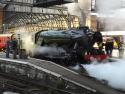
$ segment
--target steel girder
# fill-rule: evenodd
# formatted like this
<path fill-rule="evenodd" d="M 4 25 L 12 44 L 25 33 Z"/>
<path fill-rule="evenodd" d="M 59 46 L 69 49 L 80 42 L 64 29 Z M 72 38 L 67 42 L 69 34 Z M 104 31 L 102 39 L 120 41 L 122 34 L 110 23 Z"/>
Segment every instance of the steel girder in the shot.
<path fill-rule="evenodd" d="M 11 5 L 9 4 L 14 5 L 27 6 L 32 6 L 33 2 L 33 0 L 0 0 L 0 3 L 4 4 L 8 4 Z M 28 1 L 29 1 L 29 2 L 28 3 Z"/>
<path fill-rule="evenodd" d="M 74 0 L 34 0 L 34 4 L 32 5 L 39 7 L 50 7 L 51 6 L 64 4 L 68 3 L 72 3 Z"/>
<path fill-rule="evenodd" d="M 32 5 L 33 0 L 1 0 L 0 2 L 5 3 L 7 4 L 5 8 L 4 6 L 5 16 L 4 20 L 9 19 L 7 18 L 12 18 L 10 17 L 16 14 L 16 12 L 27 13 L 40 13 L 44 14 L 42 13 L 47 14 L 62 14 L 66 15 L 67 13 L 67 9 L 65 7 L 59 8 L 56 7 L 52 8 L 46 8 L 48 9 L 44 8 L 39 8 L 26 5 L 24 4 L 26 3 L 30 3 L 27 1 L 32 1 L 30 2 Z M 17 2 L 21 4 L 15 4 L 14 2 Z M 13 2 L 12 4 L 9 2 Z M 9 16 L 8 14 L 9 12 Z M 7 17 L 6 15 L 7 13 Z M 10 15 L 11 13 L 11 16 Z"/>
<path fill-rule="evenodd" d="M 38 25 L 41 24 L 42 27 L 42 24 L 46 24 L 47 28 L 53 29 L 53 28 L 57 26 L 57 27 L 57 28 L 61 29 L 64 28 L 63 22 L 64 23 L 66 23 L 68 18 L 67 19 L 67 15 L 52 14 L 47 14 L 33 13 L 19 13 L 21 12 L 17 13 L 17 12 L 13 15 L 8 19 L 7 19 L 3 21 L 7 24 L 9 24 L 9 26 L 13 27 L 17 27 L 21 26 L 30 25 L 32 27 L 34 26 L 40 28 Z M 50 25 L 50 24 L 54 22 L 57 24 L 55 24 L 56 26 Z M 72 16 L 72 18 L 74 17 L 76 16 Z"/>

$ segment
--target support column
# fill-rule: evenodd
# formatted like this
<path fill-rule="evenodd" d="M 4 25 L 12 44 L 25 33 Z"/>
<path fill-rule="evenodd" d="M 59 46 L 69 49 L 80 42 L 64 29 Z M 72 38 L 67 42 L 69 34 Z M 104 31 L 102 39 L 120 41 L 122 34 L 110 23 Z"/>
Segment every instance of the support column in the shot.
<path fill-rule="evenodd" d="M 0 6 L 0 33 L 2 33 L 4 28 L 3 25 L 3 10 Z"/>

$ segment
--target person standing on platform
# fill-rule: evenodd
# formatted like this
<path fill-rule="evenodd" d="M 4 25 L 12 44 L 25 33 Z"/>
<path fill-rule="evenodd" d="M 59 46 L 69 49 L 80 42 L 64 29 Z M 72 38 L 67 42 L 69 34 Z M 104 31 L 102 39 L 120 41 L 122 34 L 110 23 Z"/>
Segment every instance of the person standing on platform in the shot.
<path fill-rule="evenodd" d="M 9 58 L 10 48 L 10 41 L 11 41 L 9 37 L 8 38 L 6 42 L 6 58 Z"/>
<path fill-rule="evenodd" d="M 119 58 L 123 58 L 124 56 L 124 43 L 123 42 L 119 42 L 118 45 L 119 57 Z"/>
<path fill-rule="evenodd" d="M 106 54 L 109 56 L 109 44 L 108 40 L 106 40 L 105 47 Z"/>
<path fill-rule="evenodd" d="M 13 55 L 13 59 L 17 59 L 17 53 L 18 43 L 16 39 L 17 38 L 12 37 L 12 45 Z"/>
<path fill-rule="evenodd" d="M 109 39 L 108 39 L 105 44 L 105 49 L 108 56 L 112 56 L 113 44 L 113 40 Z"/>
<path fill-rule="evenodd" d="M 113 39 L 110 39 L 109 46 L 109 54 L 112 58 L 112 52 L 114 47 L 113 46 Z"/>

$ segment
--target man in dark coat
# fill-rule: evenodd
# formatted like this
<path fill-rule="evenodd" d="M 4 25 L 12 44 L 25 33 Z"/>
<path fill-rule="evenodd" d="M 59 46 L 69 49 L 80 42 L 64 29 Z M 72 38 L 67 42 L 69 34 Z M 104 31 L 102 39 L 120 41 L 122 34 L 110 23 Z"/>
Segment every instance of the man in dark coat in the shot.
<path fill-rule="evenodd" d="M 100 31 L 98 31 L 94 33 L 93 36 L 93 41 L 96 42 L 103 42 L 102 33 L 101 35 Z"/>
<path fill-rule="evenodd" d="M 112 56 L 113 45 L 113 41 L 112 40 L 108 40 L 107 42 L 106 40 L 105 47 L 105 48 L 107 55 Z"/>
<path fill-rule="evenodd" d="M 17 38 L 13 38 L 12 41 L 12 45 L 13 55 L 13 59 L 16 59 L 18 57 L 16 56 L 17 54 L 18 43 L 16 39 Z"/>
<path fill-rule="evenodd" d="M 110 40 L 109 45 L 109 55 L 112 56 L 113 46 L 113 40 Z"/>
<path fill-rule="evenodd" d="M 9 58 L 10 48 L 10 41 L 11 41 L 9 37 L 8 38 L 6 42 L 6 58 Z"/>

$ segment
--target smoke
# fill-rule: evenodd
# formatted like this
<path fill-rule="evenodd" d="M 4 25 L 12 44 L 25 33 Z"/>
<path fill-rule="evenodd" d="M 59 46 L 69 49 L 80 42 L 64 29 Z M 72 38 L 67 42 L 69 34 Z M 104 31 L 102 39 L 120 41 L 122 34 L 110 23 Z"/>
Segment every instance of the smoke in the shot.
<path fill-rule="evenodd" d="M 86 18 L 87 14 L 88 15 L 90 8 L 91 3 L 90 5 L 91 0 L 78 0 L 78 3 L 72 3 L 65 6 L 68 6 L 68 10 L 70 14 L 75 15 L 79 17 L 80 25 L 81 26 L 85 26 Z"/>
<path fill-rule="evenodd" d="M 34 38 L 33 33 L 27 31 L 25 28 L 21 27 L 19 28 L 21 29 L 16 30 L 15 33 L 17 40 L 18 38 L 18 44 L 19 42 L 20 49 L 25 49 L 27 53 L 31 52 L 35 46 L 33 36 Z"/>
<path fill-rule="evenodd" d="M 41 54 L 45 56 L 60 56 L 66 54 L 66 52 L 63 48 L 59 47 L 55 46 L 57 45 L 52 45 L 50 46 L 38 46 L 34 47 L 33 52 L 34 55 L 38 55 Z"/>
<path fill-rule="evenodd" d="M 90 76 L 97 78 L 99 80 L 103 80 L 108 81 L 108 85 L 109 85 L 114 88 L 122 90 L 125 90 L 125 61 L 124 63 L 125 59 L 121 60 L 117 60 L 116 62 L 102 63 L 97 63 L 97 62 L 93 64 L 93 63 L 89 65 L 84 65 L 82 66 L 86 69 Z"/>
<path fill-rule="evenodd" d="M 96 2 L 98 15 L 99 19 L 99 21 L 104 23 L 105 25 L 105 30 L 125 30 L 125 27 L 122 25 L 125 24 L 124 19 L 125 21 L 125 0 L 104 0 L 106 1 L 101 0 L 97 0 Z"/>
<path fill-rule="evenodd" d="M 85 14 L 83 11 L 82 12 L 78 4 L 76 3 L 70 3 L 72 4 L 68 4 L 68 10 L 71 15 L 75 15 L 78 16 L 79 20 L 79 24 L 82 26 L 84 26 L 85 22 L 85 17 L 86 19 Z"/>
<path fill-rule="evenodd" d="M 112 10 L 115 10 L 120 8 L 121 6 L 121 0 L 104 0 L 106 1 L 100 0 L 96 0 L 97 9 L 98 13 L 106 13 Z"/>
<path fill-rule="evenodd" d="M 26 49 L 27 53 L 31 52 L 35 46 L 35 45 L 32 38 L 32 34 L 30 33 L 25 33 L 22 37 L 23 48 L 24 47 Z"/>
<path fill-rule="evenodd" d="M 64 48 L 58 47 L 57 46 L 53 44 L 54 45 L 45 46 L 41 46 L 35 45 L 32 39 L 32 38 L 31 34 L 26 34 L 25 32 L 25 34 L 22 38 L 23 43 L 23 47 L 26 49 L 27 53 L 33 52 L 31 53 L 34 55 L 40 55 L 38 54 L 42 55 L 47 56 L 45 55 L 50 56 L 58 56 L 63 55 L 67 52 L 63 49 Z"/>
<path fill-rule="evenodd" d="M 34 43 L 35 39 L 35 32 L 33 33 L 34 32 L 30 33 L 32 32 L 27 32 L 25 28 L 21 28 L 15 31 L 16 38 L 17 38 L 20 45 L 21 50 L 22 49 L 25 49 L 28 54 L 31 53 L 33 54 L 31 55 L 40 55 L 55 56 L 60 56 L 66 54 L 66 52 L 63 48 L 59 47 L 57 47 L 57 46 L 53 44 L 54 45 L 44 46 L 39 46 Z"/>
<path fill-rule="evenodd" d="M 86 12 L 87 13 L 90 9 L 91 11 L 91 0 L 78 0 L 78 4 L 82 10 Z"/>
<path fill-rule="evenodd" d="M 71 68 L 75 70 L 79 70 L 80 68 L 79 64 L 75 65 L 77 66 L 71 67 Z"/>

